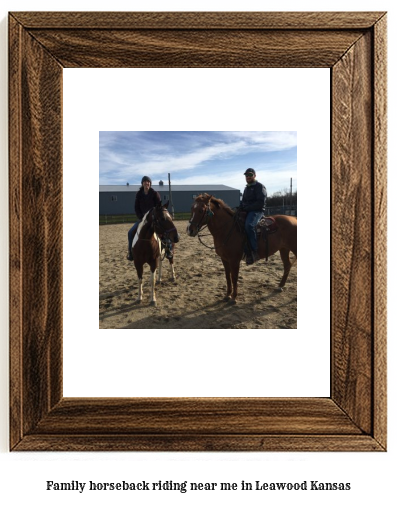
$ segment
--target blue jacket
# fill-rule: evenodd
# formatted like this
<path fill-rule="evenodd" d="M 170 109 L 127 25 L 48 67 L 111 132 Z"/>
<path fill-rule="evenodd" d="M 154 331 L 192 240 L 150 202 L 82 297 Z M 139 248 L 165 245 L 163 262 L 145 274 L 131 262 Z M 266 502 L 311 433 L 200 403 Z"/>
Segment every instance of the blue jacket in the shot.
<path fill-rule="evenodd" d="M 257 181 L 253 185 L 249 186 L 247 185 L 244 191 L 243 196 L 241 203 L 241 206 L 243 210 L 248 212 L 253 211 L 265 211 L 267 194 L 266 187 L 262 184 Z"/>

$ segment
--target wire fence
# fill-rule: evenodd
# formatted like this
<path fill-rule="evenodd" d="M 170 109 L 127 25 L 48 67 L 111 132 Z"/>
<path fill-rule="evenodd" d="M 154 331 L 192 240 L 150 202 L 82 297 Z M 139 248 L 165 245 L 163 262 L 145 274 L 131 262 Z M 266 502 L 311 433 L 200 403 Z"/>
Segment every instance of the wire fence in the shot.
<path fill-rule="evenodd" d="M 138 221 L 137 215 L 99 215 L 99 225 L 121 224 L 123 223 L 132 224 Z M 188 212 L 186 213 L 174 213 L 174 220 L 178 221 L 179 220 L 189 220 L 192 213 Z"/>
<path fill-rule="evenodd" d="M 99 225 L 120 224 L 124 223 L 131 224 L 135 223 L 138 220 L 136 215 L 130 215 L 99 215 Z M 266 208 L 265 215 L 274 215 L 279 214 L 293 216 L 297 216 L 297 206 L 278 206 L 276 207 L 272 207 Z M 174 220 L 179 221 L 185 220 L 189 220 L 191 216 L 191 212 L 181 213 L 174 213 Z"/>
<path fill-rule="evenodd" d="M 273 206 L 275 207 L 270 207 L 266 208 L 265 214 L 268 215 L 277 215 L 277 214 L 293 216 L 297 217 L 297 206 Z"/>

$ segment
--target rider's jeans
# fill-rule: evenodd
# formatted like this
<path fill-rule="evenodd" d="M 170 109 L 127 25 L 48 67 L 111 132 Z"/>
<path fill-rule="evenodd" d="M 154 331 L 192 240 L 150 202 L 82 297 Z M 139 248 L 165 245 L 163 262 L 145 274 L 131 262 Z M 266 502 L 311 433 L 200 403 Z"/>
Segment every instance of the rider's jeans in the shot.
<path fill-rule="evenodd" d="M 245 228 L 251 248 L 253 252 L 257 251 L 256 227 L 263 214 L 263 211 L 252 211 L 247 213 L 245 224 Z"/>

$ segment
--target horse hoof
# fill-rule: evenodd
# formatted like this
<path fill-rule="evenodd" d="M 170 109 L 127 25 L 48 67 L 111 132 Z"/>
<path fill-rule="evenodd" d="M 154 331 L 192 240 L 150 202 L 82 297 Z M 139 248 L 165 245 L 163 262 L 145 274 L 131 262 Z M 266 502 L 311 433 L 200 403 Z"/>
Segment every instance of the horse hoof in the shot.
<path fill-rule="evenodd" d="M 139 299 L 135 301 L 135 304 L 141 304 L 142 302 L 143 301 Z"/>
<path fill-rule="evenodd" d="M 237 303 L 235 299 L 231 299 L 231 297 L 228 302 L 228 304 L 233 305 L 235 305 Z"/>
<path fill-rule="evenodd" d="M 157 302 L 155 301 L 151 301 L 150 304 L 150 306 L 157 306 Z"/>
<path fill-rule="evenodd" d="M 282 287 L 278 287 L 277 291 L 278 289 L 278 292 L 283 292 L 284 290 L 284 288 Z"/>
<path fill-rule="evenodd" d="M 175 276 L 174 278 L 173 276 L 170 280 L 172 281 L 170 282 L 175 282 L 176 280 Z"/>

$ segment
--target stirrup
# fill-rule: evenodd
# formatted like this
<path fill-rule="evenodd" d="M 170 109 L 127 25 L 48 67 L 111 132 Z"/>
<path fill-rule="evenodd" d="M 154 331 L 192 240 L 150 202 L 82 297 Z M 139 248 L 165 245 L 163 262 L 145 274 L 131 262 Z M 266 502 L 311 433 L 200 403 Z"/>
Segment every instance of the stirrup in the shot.
<path fill-rule="evenodd" d="M 246 255 L 246 264 L 247 266 L 250 265 L 254 264 L 254 259 L 252 254 L 251 252 Z"/>
<path fill-rule="evenodd" d="M 126 260 L 133 261 L 133 256 L 131 250 L 127 255 L 126 257 L 128 259 Z"/>
<path fill-rule="evenodd" d="M 253 252 L 251 251 L 246 257 L 246 265 L 251 265 L 260 260 L 260 258 L 257 252 Z"/>

